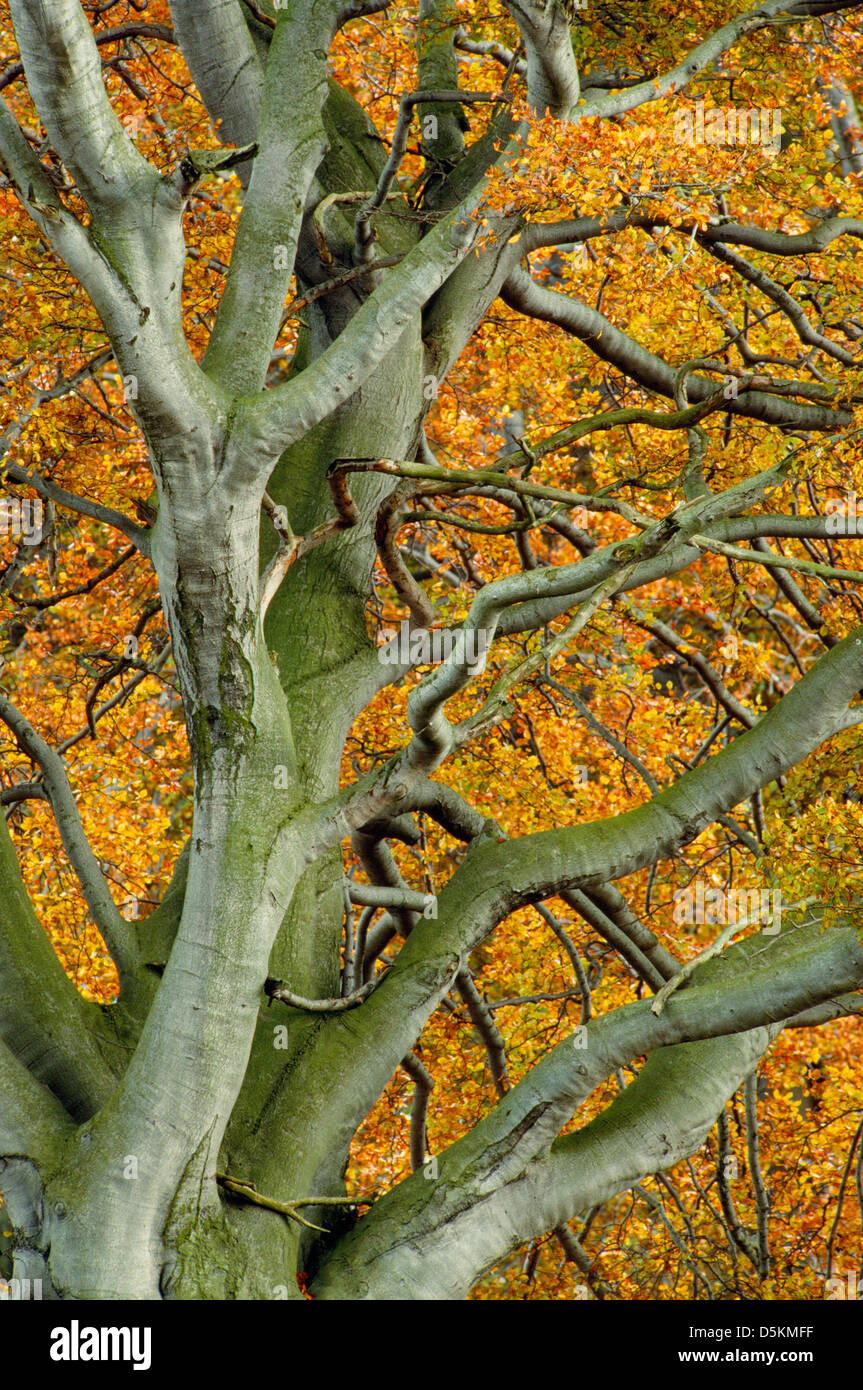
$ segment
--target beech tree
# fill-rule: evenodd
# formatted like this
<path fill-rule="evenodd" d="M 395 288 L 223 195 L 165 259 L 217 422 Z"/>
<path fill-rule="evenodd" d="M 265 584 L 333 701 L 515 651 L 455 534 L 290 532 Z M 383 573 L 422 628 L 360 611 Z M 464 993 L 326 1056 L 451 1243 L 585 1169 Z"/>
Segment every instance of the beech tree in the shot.
<path fill-rule="evenodd" d="M 854 874 L 863 648 L 853 497 L 860 467 L 860 135 L 851 85 L 861 52 L 860 5 L 841 0 L 662 7 L 512 0 L 483 12 L 459 1 L 173 0 L 167 4 L 8 0 L 0 130 L 8 312 L 31 312 L 23 242 L 57 287 L 39 292 L 57 356 L 32 340 L 4 368 L 6 655 L 0 713 L 6 732 L 0 835 L 0 1174 L 11 1274 L 60 1299 L 449 1299 L 466 1297 L 490 1269 L 552 1233 L 588 1290 L 608 1297 L 583 1243 L 602 1206 L 709 1147 L 724 1254 L 770 1278 L 769 1199 L 759 1170 L 757 1069 L 791 1031 L 854 1027 L 863 1007 L 863 957 Z M 107 850 L 109 793 L 82 759 L 130 698 L 151 701 L 171 677 L 187 732 L 192 822 L 157 905 L 140 919 L 121 906 Z M 117 989 L 82 995 L 33 885 L 34 817 L 49 815 Z M 467 1020 L 488 1085 L 469 1120 L 430 1146 L 431 1028 L 453 1016 Z M 102 609 L 107 655 L 49 690 L 36 618 L 71 600 L 88 611 L 134 566 L 129 618 Z M 396 1075 L 412 1086 L 408 1173 L 365 1158 L 346 1184 L 358 1134 Z M 92 438 L 143 440 L 151 483 L 137 499 L 117 463 L 100 474 L 37 420 L 69 422 L 85 401 Z M 537 1031 L 518 1043 L 494 976 L 518 961 L 529 919 L 533 989 L 506 1003 L 539 1007 Z M 728 1184 L 728 1104 L 741 1088 L 754 1222 L 738 1219 Z M 152 786 L 127 801 L 129 840 L 150 841 Z M 535 787 L 536 815 L 509 816 L 504 788 Z M 710 1276 L 694 1273 L 693 1296 L 714 1297 Z M 590 999 L 602 970 L 613 994 Z"/>

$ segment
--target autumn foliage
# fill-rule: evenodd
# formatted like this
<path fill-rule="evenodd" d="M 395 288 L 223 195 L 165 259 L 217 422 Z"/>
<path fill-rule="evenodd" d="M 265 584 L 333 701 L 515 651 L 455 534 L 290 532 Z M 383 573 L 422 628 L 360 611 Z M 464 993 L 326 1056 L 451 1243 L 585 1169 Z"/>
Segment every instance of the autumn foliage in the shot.
<path fill-rule="evenodd" d="M 716 216 L 788 233 L 805 232 L 825 210 L 863 219 L 863 176 L 837 168 L 826 82 L 859 83 L 863 30 L 858 11 L 831 25 L 819 19 L 757 29 L 684 92 L 606 120 L 530 119 L 499 166 L 487 213 L 520 205 L 534 222 L 624 210 L 619 227 L 580 246 L 533 253 L 534 279 L 573 294 L 675 367 L 719 355 L 713 381 L 750 389 L 752 376 L 801 378 L 849 410 L 852 423 L 833 432 L 785 432 L 716 410 L 702 420 L 706 484 L 722 491 L 795 452 L 792 467 L 762 509 L 807 516 L 863 490 L 860 240 L 837 238 L 817 254 L 774 260 L 743 248 L 746 259 L 782 284 L 848 355 L 848 364 L 803 345 L 788 316 L 697 238 Z M 757 719 L 863 617 L 858 580 L 818 575 L 815 565 L 857 571 L 860 541 L 838 534 L 825 543 L 789 538 L 776 551 L 801 562 L 792 581 L 821 619 L 809 628 L 770 569 L 706 550 L 698 564 L 602 607 L 567 647 L 514 688 L 504 712 L 437 773 L 510 837 L 629 811 L 730 737 L 729 699 Z M 757 1072 L 758 1155 L 753 1154 L 741 1092 L 727 1107 L 726 1136 L 571 1224 L 590 1265 L 581 1271 L 550 1234 L 481 1280 L 474 1299 L 625 1298 L 823 1299 L 825 1272 L 861 1266 L 863 1084 L 860 1017 L 781 1032 Z M 40 545 L 0 536 L 2 688 L 65 761 L 84 827 L 125 917 L 141 921 L 161 901 L 190 827 L 192 783 L 183 709 L 152 567 L 107 524 L 50 504 Z M 5 182 L 0 182 L 0 432 L 7 466 L 35 471 L 68 492 L 146 521 L 154 492 L 145 447 L 100 321 Z M 815 898 L 839 912 L 859 900 L 863 788 L 859 733 L 850 728 L 658 868 L 640 871 L 617 885 L 666 947 L 684 961 L 711 944 L 722 924 L 675 921 L 674 892 L 692 885 L 770 884 L 789 904 Z M 530 320 L 499 299 L 436 394 L 426 433 L 439 464 L 460 470 L 490 468 L 524 436 L 532 448 L 577 420 L 628 407 L 672 410 L 558 325 Z M 456 993 L 434 1014 L 415 1051 L 435 1081 L 428 1112 L 428 1153 L 438 1153 L 479 1119 L 581 1018 L 584 1005 L 565 945 L 534 908 L 511 915 L 470 960 L 476 984 L 506 1044 L 506 1072 L 494 1079 L 482 1037 Z M 577 559 L 572 543 L 523 506 L 441 490 L 419 493 L 399 535 L 444 627 L 462 620 L 479 585 L 509 572 Z M 673 509 L 689 459 L 687 433 L 634 422 L 543 451 L 522 472 L 533 484 L 608 497 L 653 520 Z M 176 45 L 146 37 L 101 45 L 109 97 L 140 151 L 161 171 L 173 168 L 187 149 L 218 143 Z M 85 996 L 111 1006 L 117 978 L 65 856 L 49 802 L 38 791 L 4 806 L 31 899 L 67 972 Z M 660 73 L 726 16 L 717 0 L 676 4 L 598 6 L 600 22 L 575 20 L 572 39 L 583 69 Z M 341 31 L 331 51 L 331 75 L 364 106 L 384 141 L 392 138 L 401 94 L 417 87 L 415 6 L 400 2 Z M 186 211 L 185 328 L 196 356 L 203 352 L 229 258 L 242 190 L 234 176 L 204 182 Z M 410 1076 L 399 1071 L 355 1138 L 349 1191 L 382 1191 L 409 1173 Z M 672 135 L 676 111 L 703 98 L 720 106 L 781 108 L 787 147 L 680 145 Z M 644 985 L 562 900 L 546 904 L 578 951 L 596 1017 L 642 996 Z M 406 699 L 422 670 L 378 694 L 353 726 L 343 754 L 346 784 L 404 744 Z M 420 843 L 392 847 L 410 885 L 435 893 L 465 856 L 463 846 L 422 815 Z M 565 627 L 565 617 L 544 631 L 499 641 L 483 677 L 451 703 L 449 718 L 469 718 L 508 670 Z M 13 72 L 16 48 L 6 3 L 0 3 L 0 85 L 33 147 L 51 159 L 24 81 Z M 461 82 L 529 119 L 521 78 L 492 57 L 463 51 Z M 769 1196 L 769 1268 L 760 1270 L 728 1237 L 717 1175 L 722 1168 L 740 1224 L 753 1238 L 760 1222 L 755 1157 Z M 497 0 L 482 9 L 454 0 L 465 32 L 517 50 L 519 32 Z M 381 645 L 407 614 L 380 562 L 367 605 L 368 633 Z M 618 506 L 575 514 L 584 553 L 633 534 Z M 134 18 L 170 28 L 166 1 L 89 5 L 96 34 Z M 5 728 L 0 736 L 3 792 L 38 780 L 38 772 Z M 418 206 L 427 171 L 414 131 L 398 179 L 409 208 Z M 573 1127 L 600 1113 L 636 1071 L 626 1067 L 592 1095 Z M 287 371 L 303 311 L 289 305 L 271 371 Z M 470 142 L 481 136 L 496 106 L 478 101 L 468 109 Z M 19 481 L 5 495 L 33 502 L 37 493 Z M 720 690 L 699 675 L 699 657 L 710 663 Z M 365 877 L 346 850 L 346 870 Z"/>

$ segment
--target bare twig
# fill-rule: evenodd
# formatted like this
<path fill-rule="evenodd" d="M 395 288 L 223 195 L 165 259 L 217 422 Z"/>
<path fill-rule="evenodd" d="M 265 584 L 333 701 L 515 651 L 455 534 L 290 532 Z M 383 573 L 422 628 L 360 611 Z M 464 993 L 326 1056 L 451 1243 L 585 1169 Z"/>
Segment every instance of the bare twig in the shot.
<path fill-rule="evenodd" d="M 304 1227 L 320 1231 L 326 1229 L 306 1220 L 299 1215 L 299 1208 L 311 1206 L 357 1207 L 362 1206 L 371 1206 L 377 1198 L 377 1194 L 364 1198 L 344 1198 L 319 1196 L 294 1199 L 284 1202 L 266 1196 L 258 1192 L 254 1184 L 234 1178 L 225 1174 L 217 1173 L 216 1177 L 219 1185 L 226 1190 L 252 1204 L 278 1213 Z"/>
<path fill-rule="evenodd" d="M 410 1118 L 410 1157 L 412 1172 L 424 1166 L 427 1150 L 427 1116 L 429 1096 L 434 1085 L 433 1079 L 425 1066 L 411 1051 L 401 1062 L 401 1066 L 414 1082 L 414 1090 Z"/>
<path fill-rule="evenodd" d="M 306 1012 L 325 1014 L 336 1014 L 358 1007 L 368 998 L 380 982 L 380 977 L 376 977 L 355 992 L 344 997 L 325 999 L 310 999 L 294 993 L 284 983 L 273 978 L 268 978 L 264 985 L 264 993 L 270 998 L 284 1003 L 290 1007 Z"/>

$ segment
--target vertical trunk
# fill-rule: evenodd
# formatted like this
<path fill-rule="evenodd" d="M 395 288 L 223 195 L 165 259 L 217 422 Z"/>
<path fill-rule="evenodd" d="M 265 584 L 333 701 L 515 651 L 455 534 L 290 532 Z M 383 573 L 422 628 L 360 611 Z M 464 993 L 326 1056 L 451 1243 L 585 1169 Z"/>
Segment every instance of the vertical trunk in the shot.
<path fill-rule="evenodd" d="M 388 479 L 370 477 L 352 490 L 363 517 L 359 526 L 339 539 L 338 547 L 323 545 L 290 571 L 269 612 L 266 628 L 268 648 L 275 653 L 289 706 L 297 756 L 297 782 L 303 796 L 323 800 L 337 789 L 345 740 L 356 711 L 356 694 L 349 664 L 371 649 L 365 613 L 375 555 L 374 524 L 377 509 L 392 485 Z M 289 1101 L 292 1068 L 322 1024 L 319 1018 L 278 1007 L 262 1009 L 248 1074 L 227 1134 L 222 1163 L 235 1174 L 255 1183 L 260 1191 L 281 1200 L 304 1195 L 343 1195 L 348 1148 L 331 1153 L 302 1122 L 309 1100 L 301 1090 Z M 289 502 L 292 528 L 303 534 L 334 514 L 324 475 L 332 458 L 356 456 L 412 457 L 417 448 L 422 414 L 422 345 L 418 331 L 401 343 L 399 353 L 335 418 L 319 428 L 281 460 L 268 486 L 273 498 Z M 269 972 L 308 998 L 338 995 L 344 919 L 342 852 L 335 849 L 305 870 L 274 943 Z M 294 1113 L 288 1141 L 262 1142 L 261 1119 L 278 1096 L 281 1115 L 286 1107 Z M 332 1212 L 308 1212 L 309 1220 L 329 1226 L 339 1224 Z M 258 1214 L 249 1220 L 266 1227 L 282 1218 Z M 274 1047 L 274 1027 L 286 1025 L 288 1034 Z M 308 1231 L 302 1241 L 303 1252 L 309 1244 Z"/>
<path fill-rule="evenodd" d="M 227 1170 L 275 1198 L 343 1194 L 348 1149 L 329 1152 L 302 1126 L 306 1096 L 289 1097 L 292 1066 L 320 1022 L 313 1017 L 261 1008 L 261 988 L 267 973 L 283 978 L 298 992 L 315 997 L 337 994 L 343 922 L 342 861 L 338 849 L 306 868 L 297 860 L 273 864 L 272 846 L 278 832 L 307 800 L 327 797 L 337 788 L 344 740 L 356 710 L 350 663 L 370 648 L 364 613 L 375 554 L 374 520 L 389 483 L 372 477 L 355 490 L 363 521 L 337 546 L 314 551 L 290 573 L 268 614 L 265 636 L 257 619 L 258 521 L 237 504 L 207 510 L 199 498 L 176 504 L 163 495 L 154 551 L 183 687 L 195 770 L 195 805 L 184 910 L 167 965 L 121 1091 L 70 1140 L 55 1173 L 46 1174 L 46 1219 L 40 1235 L 54 1285 L 62 1297 L 296 1297 L 295 1273 L 305 1261 L 297 1225 L 217 1191 L 215 1172 Z M 270 483 L 275 500 L 286 500 L 294 530 L 304 532 L 333 513 L 324 474 L 332 457 L 358 455 L 409 456 L 417 447 L 421 409 L 422 347 L 418 331 L 393 364 L 340 413 L 282 460 Z M 284 1114 L 285 1096 L 294 1118 L 288 1147 L 262 1130 L 275 1095 Z M 287 1019 L 287 1048 L 274 1046 L 274 1027 Z M 264 556 L 270 540 L 266 521 L 261 539 Z"/>
<path fill-rule="evenodd" d="M 221 1140 L 245 1073 L 273 940 L 300 870 L 288 851 L 274 864 L 274 840 L 300 804 L 296 781 L 278 798 L 273 796 L 273 767 L 283 761 L 293 770 L 290 727 L 283 695 L 266 652 L 257 612 L 259 519 L 245 507 L 216 500 L 206 509 L 199 498 L 175 504 L 169 493 L 163 497 L 154 551 L 181 679 L 195 767 L 195 805 L 184 910 L 166 969 L 122 1086 L 95 1119 L 69 1141 L 60 1172 L 49 1180 L 46 1231 L 54 1283 L 77 1297 L 156 1297 L 173 1279 L 166 1239 L 193 1241 L 199 1223 L 220 1225 L 214 1179 Z"/>

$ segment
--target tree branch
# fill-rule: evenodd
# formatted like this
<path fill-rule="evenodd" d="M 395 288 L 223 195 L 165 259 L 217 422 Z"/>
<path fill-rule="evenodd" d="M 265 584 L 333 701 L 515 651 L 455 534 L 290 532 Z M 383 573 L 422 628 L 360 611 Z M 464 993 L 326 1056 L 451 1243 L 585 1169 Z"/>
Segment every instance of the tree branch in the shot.
<path fill-rule="evenodd" d="M 263 386 L 282 319 L 309 187 L 326 146 L 322 113 L 328 90 L 326 56 L 338 26 L 335 6 L 320 0 L 313 6 L 281 9 L 268 53 L 257 142 L 258 147 L 236 231 L 229 269 L 202 367 L 212 379 L 234 395 L 252 394 Z M 288 81 L 292 85 L 291 100 L 284 98 Z"/>
<path fill-rule="evenodd" d="M 564 121 L 571 119 L 575 113 L 580 93 L 578 68 L 574 55 L 570 31 L 571 7 L 563 0 L 547 0 L 543 3 L 536 3 L 532 0 L 505 0 L 506 8 L 517 24 L 524 44 L 527 63 L 527 96 L 530 107 L 539 117 L 548 113 Z"/>
<path fill-rule="evenodd" d="M 110 1096 L 114 1081 L 95 1044 L 100 1016 L 98 1007 L 85 1001 L 65 972 L 47 934 L 35 915 L 4 817 L 0 816 L 0 897 L 4 906 L 0 918 L 0 1036 L 35 1079 L 49 1089 L 78 1124 L 91 1117 Z"/>
<path fill-rule="evenodd" d="M 427 1149 L 427 1131 L 426 1126 L 429 1097 L 434 1086 L 433 1078 L 425 1066 L 412 1051 L 402 1059 L 401 1066 L 414 1082 L 414 1090 L 410 1118 L 410 1155 L 411 1167 L 414 1172 L 424 1165 Z"/>
<path fill-rule="evenodd" d="M 0 717 L 13 733 L 24 753 L 40 766 L 64 847 L 79 880 L 89 908 L 121 977 L 121 982 L 129 976 L 137 964 L 137 953 L 134 931 L 124 919 L 115 904 L 101 870 L 84 832 L 66 770 L 61 757 L 45 743 L 25 718 L 5 696 L 0 695 Z"/>
<path fill-rule="evenodd" d="M 595 355 L 619 368 L 645 388 L 674 399 L 675 370 L 609 322 L 602 314 L 566 294 L 538 286 L 526 271 L 519 268 L 511 273 L 500 294 L 509 307 L 540 321 L 553 323 L 585 343 Z M 728 412 L 760 420 L 768 424 L 814 430 L 828 430 L 850 422 L 850 415 L 845 410 L 781 400 L 776 395 L 753 389 L 741 397 L 724 402 Z M 697 403 L 715 392 L 715 387 L 700 377 L 692 376 L 687 387 L 690 400 Z M 824 389 L 795 383 L 790 387 L 798 395 L 826 395 Z"/>
<path fill-rule="evenodd" d="M 799 14 L 802 19 L 806 13 L 805 7 L 789 4 L 789 0 L 764 0 L 758 7 L 738 16 L 715 31 L 710 37 L 694 48 L 673 68 L 666 73 L 620 91 L 594 98 L 579 107 L 578 116 L 589 118 L 621 114 L 684 89 L 697 74 L 710 68 L 738 39 L 767 25 L 774 16 Z"/>
<path fill-rule="evenodd" d="M 238 0 L 170 0 L 170 8 L 176 36 L 192 77 L 213 123 L 222 132 L 225 142 L 243 146 L 257 140 L 264 81 L 263 70 Z M 249 169 L 239 171 L 247 177 Z"/>
<path fill-rule="evenodd" d="M 441 1155 L 438 1184 L 413 1176 L 388 1193 L 365 1221 L 338 1244 L 318 1278 L 315 1292 L 332 1297 L 360 1263 L 370 1296 L 408 1284 L 432 1297 L 459 1297 L 492 1262 L 658 1168 L 667 1168 L 699 1146 L 725 1100 L 749 1073 L 784 1017 L 863 980 L 863 948 L 852 926 L 822 934 L 818 925 L 793 930 L 764 948 L 758 936 L 742 944 L 735 959 L 714 963 L 702 984 L 684 991 L 658 1020 L 646 1001 L 624 1007 L 588 1025 L 586 1047 L 574 1047 L 569 1038 L 548 1053 L 486 1119 Z M 587 1095 L 619 1066 L 645 1053 L 650 1057 L 639 1076 L 598 1119 L 577 1133 L 555 1141 L 555 1135 Z M 401 1237 L 405 1204 L 411 1209 L 412 1239 L 408 1246 Z M 652 1025 L 674 1014 L 675 1022 L 660 1036 L 650 1036 Z M 589 1161 L 595 1144 L 602 1149 L 603 1163 Z"/>
<path fill-rule="evenodd" d="M 14 1155 L 29 1158 L 38 1163 L 47 1160 L 56 1161 L 59 1145 L 72 1134 L 73 1123 L 61 1104 L 32 1074 L 4 1042 L 0 1039 L 0 1157 L 4 1161 Z M 3 1185 L 2 1169 L 0 1169 L 0 1191 Z"/>
<path fill-rule="evenodd" d="M 27 0 L 10 0 L 10 7 L 30 93 L 54 147 L 71 173 L 91 209 L 120 210 L 139 195 L 142 182 L 154 184 L 159 178 L 146 160 L 140 155 L 112 109 L 104 87 L 97 45 L 79 0 L 51 0 L 51 4 L 32 4 Z"/>
<path fill-rule="evenodd" d="M 386 283 L 373 292 L 332 345 L 297 377 L 270 391 L 245 399 L 238 412 L 236 432 L 237 459 L 229 468 L 228 485 L 241 489 L 267 478 L 275 457 L 333 412 L 356 392 L 397 344 L 411 315 L 416 313 L 468 252 L 480 231 L 474 216 L 484 190 L 480 186 L 433 230 L 394 268 Z"/>
<path fill-rule="evenodd" d="M 9 480 L 31 487 L 43 501 L 51 501 L 70 510 L 105 524 L 127 536 L 139 553 L 150 558 L 149 531 L 113 509 L 68 492 L 51 481 L 28 471 L 19 465 L 13 464 L 6 467 L 6 475 Z"/>
<path fill-rule="evenodd" d="M 124 41 L 130 38 L 153 38 L 173 46 L 176 42 L 173 29 L 169 26 L 157 23 L 131 21 L 108 29 L 93 31 L 94 42 L 100 47 Z M 16 61 L 0 73 L 0 91 L 24 74 L 24 64 Z"/>

